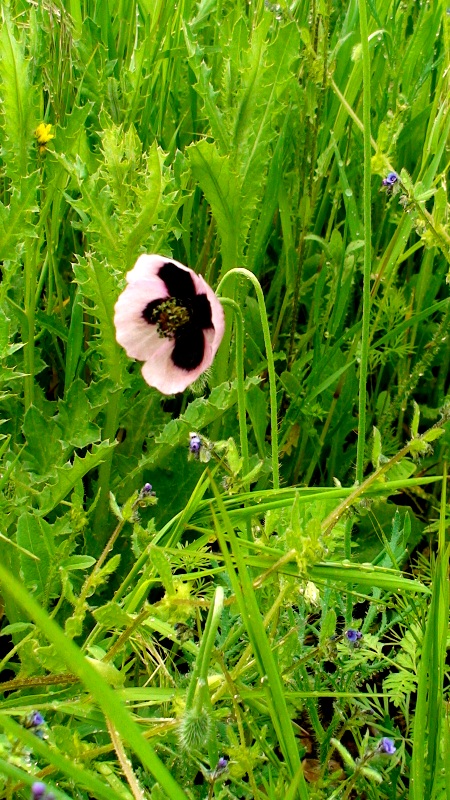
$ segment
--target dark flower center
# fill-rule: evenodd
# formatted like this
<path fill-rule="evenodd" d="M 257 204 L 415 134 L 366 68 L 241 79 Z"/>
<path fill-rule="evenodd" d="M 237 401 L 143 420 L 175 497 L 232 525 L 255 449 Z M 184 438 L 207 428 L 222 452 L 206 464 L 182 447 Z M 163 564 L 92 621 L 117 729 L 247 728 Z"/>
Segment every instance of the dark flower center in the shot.
<path fill-rule="evenodd" d="M 163 281 L 170 296 L 166 298 L 157 299 L 147 304 L 142 313 L 143 317 L 148 324 L 157 326 L 157 332 L 160 337 L 174 340 L 174 344 L 171 359 L 175 366 L 188 371 L 196 369 L 202 362 L 205 350 L 205 341 L 203 330 L 213 329 L 211 306 L 206 294 L 197 293 L 191 274 L 172 262 L 166 262 L 158 271 L 158 277 Z"/>
<path fill-rule="evenodd" d="M 159 303 L 158 305 L 150 310 L 149 319 L 148 314 L 144 314 L 145 318 L 152 324 L 156 324 L 158 335 L 162 338 L 174 339 L 178 329 L 186 325 L 190 322 L 191 316 L 189 310 L 176 299 L 173 297 Z"/>

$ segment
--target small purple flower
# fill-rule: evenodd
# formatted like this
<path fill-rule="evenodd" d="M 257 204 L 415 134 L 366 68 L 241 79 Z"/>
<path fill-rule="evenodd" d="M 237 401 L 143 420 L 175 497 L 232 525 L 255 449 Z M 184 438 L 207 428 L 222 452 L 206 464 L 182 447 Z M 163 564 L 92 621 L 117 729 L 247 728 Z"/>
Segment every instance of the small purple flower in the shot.
<path fill-rule="evenodd" d="M 400 187 L 400 179 L 397 173 L 393 172 L 389 172 L 387 176 L 382 180 L 382 188 L 385 189 L 387 195 L 395 194 L 399 191 Z"/>
<path fill-rule="evenodd" d="M 201 439 L 199 435 L 195 433 L 190 433 L 190 438 L 189 449 L 192 454 L 197 457 L 200 452 L 202 445 Z"/>
<path fill-rule="evenodd" d="M 387 737 L 383 737 L 380 741 L 377 747 L 377 751 L 381 754 L 392 756 L 396 752 L 396 748 L 393 740 Z"/>
<path fill-rule="evenodd" d="M 38 711 L 31 711 L 26 717 L 22 719 L 22 723 L 25 728 L 31 729 L 36 736 L 40 738 L 44 738 L 44 731 L 41 726 L 45 725 L 45 720 L 42 714 Z"/>
<path fill-rule="evenodd" d="M 204 773 L 208 780 L 213 783 L 227 770 L 228 766 L 228 761 L 225 757 L 220 757 L 215 768 Z"/>
<path fill-rule="evenodd" d="M 42 782 L 38 781 L 33 783 L 31 788 L 32 796 L 32 800 L 41 800 L 46 794 L 46 785 Z"/>
<path fill-rule="evenodd" d="M 345 635 L 348 641 L 353 644 L 360 640 L 362 637 L 362 633 L 355 629 L 351 629 L 350 627 L 345 633 Z"/>
<path fill-rule="evenodd" d="M 152 488 L 152 485 L 149 483 L 145 483 L 141 490 L 140 489 L 139 500 L 143 500 L 147 499 L 151 497 L 155 497 L 155 493 Z"/>
<path fill-rule="evenodd" d="M 394 172 L 390 172 L 382 181 L 382 185 L 388 188 L 390 188 L 394 186 L 399 180 L 399 176 Z"/>
<path fill-rule="evenodd" d="M 43 715 L 38 711 L 34 711 L 29 714 L 27 721 L 27 727 L 32 728 L 36 728 L 44 724 L 45 722 Z"/>

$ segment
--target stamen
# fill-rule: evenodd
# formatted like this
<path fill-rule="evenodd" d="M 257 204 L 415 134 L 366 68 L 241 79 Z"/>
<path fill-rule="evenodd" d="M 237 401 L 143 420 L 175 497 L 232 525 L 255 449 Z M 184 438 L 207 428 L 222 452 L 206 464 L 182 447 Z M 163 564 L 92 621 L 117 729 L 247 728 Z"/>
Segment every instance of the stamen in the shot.
<path fill-rule="evenodd" d="M 191 315 L 186 307 L 180 304 L 176 297 L 171 297 L 159 304 L 151 313 L 151 322 L 156 324 L 158 335 L 162 338 L 167 338 L 171 339 L 175 338 L 176 330 L 190 322 Z"/>

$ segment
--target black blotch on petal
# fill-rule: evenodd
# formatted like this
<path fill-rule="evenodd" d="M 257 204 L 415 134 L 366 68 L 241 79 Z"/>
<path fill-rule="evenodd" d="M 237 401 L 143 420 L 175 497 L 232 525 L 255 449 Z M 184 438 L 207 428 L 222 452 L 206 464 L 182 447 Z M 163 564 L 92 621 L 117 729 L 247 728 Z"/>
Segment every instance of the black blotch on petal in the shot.
<path fill-rule="evenodd" d="M 213 328 L 211 310 L 211 306 L 206 294 L 198 294 L 194 299 L 192 303 L 193 314 L 194 320 L 196 325 L 203 329 L 208 329 Z"/>
<path fill-rule="evenodd" d="M 175 337 L 175 343 L 171 358 L 175 366 L 181 369 L 188 371 L 196 369 L 202 362 L 204 355 L 205 345 L 204 336 L 201 328 L 196 325 L 188 324 L 178 330 Z"/>
<path fill-rule="evenodd" d="M 157 308 L 160 304 L 164 302 L 164 299 L 158 299 L 148 303 L 142 312 L 142 316 L 147 323 L 156 325 L 157 319 L 153 318 L 153 313 Z"/>
<path fill-rule="evenodd" d="M 173 297 L 181 299 L 187 299 L 192 300 L 196 297 L 195 287 L 190 273 L 182 269 L 172 262 L 166 262 L 158 271 L 158 275 L 164 282 L 169 294 Z"/>

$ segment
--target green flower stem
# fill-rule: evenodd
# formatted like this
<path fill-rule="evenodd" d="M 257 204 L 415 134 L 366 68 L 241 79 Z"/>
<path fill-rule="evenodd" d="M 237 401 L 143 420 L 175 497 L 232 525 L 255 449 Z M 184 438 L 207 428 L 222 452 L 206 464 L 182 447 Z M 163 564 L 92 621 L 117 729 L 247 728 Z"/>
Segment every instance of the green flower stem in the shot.
<path fill-rule="evenodd" d="M 235 301 L 229 298 L 221 298 L 222 305 L 229 307 L 234 311 L 236 326 L 236 365 L 238 408 L 240 439 L 241 454 L 243 461 L 243 473 L 244 479 L 249 474 L 249 459 L 246 414 L 245 389 L 244 382 L 244 322 L 241 309 Z M 249 487 L 246 481 L 244 485 L 245 490 L 248 491 Z"/>
<path fill-rule="evenodd" d="M 207 676 L 216 634 L 219 625 L 224 603 L 224 591 L 221 586 L 217 586 L 214 597 L 214 601 L 211 605 L 195 665 L 186 695 L 186 711 L 188 711 L 193 707 L 194 703 L 201 708 L 207 686 Z M 200 690 L 196 693 L 197 688 Z"/>
<path fill-rule="evenodd" d="M 109 505 L 109 497 L 111 472 L 113 455 L 114 451 L 112 449 L 105 457 L 105 459 L 99 468 L 99 498 L 96 506 L 93 526 L 94 538 L 97 546 L 103 546 L 106 540 L 107 534 L 107 525 Z M 112 376 L 117 388 L 112 393 L 107 407 L 105 424 L 101 439 L 114 442 L 118 425 L 119 412 L 122 393 L 119 382 L 119 376 Z M 120 369 L 116 371 L 120 373 Z"/>
<path fill-rule="evenodd" d="M 272 459 L 273 487 L 279 490 L 278 444 L 277 398 L 276 397 L 276 378 L 270 333 L 263 293 L 259 282 L 255 275 L 248 270 L 243 268 L 233 268 L 222 278 L 217 289 L 218 294 L 224 284 L 231 276 L 240 275 L 248 279 L 254 286 L 258 302 L 265 345 L 268 369 L 270 397 L 271 419 Z"/>
<path fill-rule="evenodd" d="M 360 19 L 363 77 L 363 111 L 364 141 L 364 179 L 363 186 L 364 208 L 364 258 L 363 291 L 362 333 L 361 344 L 361 357 L 359 383 L 359 410 L 356 479 L 359 484 L 363 482 L 366 423 L 366 400 L 369 346 L 370 292 L 371 257 L 371 134 L 370 118 L 371 90 L 370 82 L 371 72 L 366 7 L 366 0 L 358 0 Z"/>

